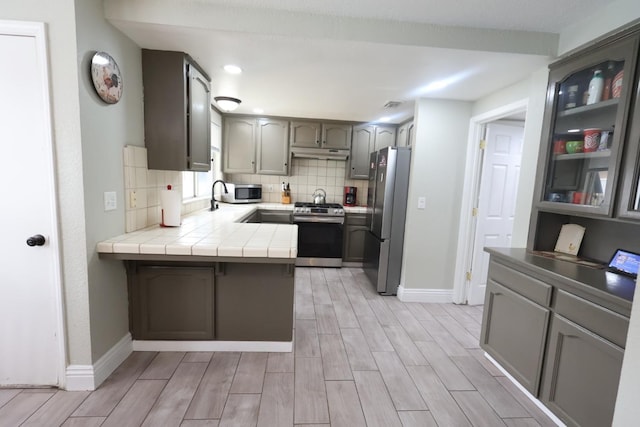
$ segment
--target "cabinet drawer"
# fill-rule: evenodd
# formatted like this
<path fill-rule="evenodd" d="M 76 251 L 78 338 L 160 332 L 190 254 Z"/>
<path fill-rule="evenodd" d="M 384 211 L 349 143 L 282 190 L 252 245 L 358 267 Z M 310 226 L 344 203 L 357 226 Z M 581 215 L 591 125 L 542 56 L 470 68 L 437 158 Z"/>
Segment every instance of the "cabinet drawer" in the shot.
<path fill-rule="evenodd" d="M 349 225 L 358 225 L 362 226 L 366 225 L 366 215 L 362 214 L 347 214 L 346 217 L 346 223 Z"/>
<path fill-rule="evenodd" d="M 621 315 L 576 296 L 570 294 L 562 290 L 558 290 L 555 301 L 555 312 L 576 323 L 596 334 L 623 348 L 625 347 L 626 340 L 629 323 L 629 319 Z"/>
<path fill-rule="evenodd" d="M 549 307 L 550 305 L 553 286 L 526 275 L 496 262 L 492 260 L 489 266 L 489 278 L 502 285 L 537 303 Z"/>

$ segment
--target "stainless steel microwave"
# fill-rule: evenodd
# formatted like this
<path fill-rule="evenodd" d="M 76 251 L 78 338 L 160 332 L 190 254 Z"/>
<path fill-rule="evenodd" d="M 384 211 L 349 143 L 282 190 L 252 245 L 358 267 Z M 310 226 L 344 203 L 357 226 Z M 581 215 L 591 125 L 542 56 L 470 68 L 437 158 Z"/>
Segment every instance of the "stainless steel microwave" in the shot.
<path fill-rule="evenodd" d="M 262 202 L 262 184 L 239 184 L 227 183 L 226 186 L 228 191 L 227 195 L 223 192 L 221 195 L 221 201 L 228 203 L 258 203 Z"/>

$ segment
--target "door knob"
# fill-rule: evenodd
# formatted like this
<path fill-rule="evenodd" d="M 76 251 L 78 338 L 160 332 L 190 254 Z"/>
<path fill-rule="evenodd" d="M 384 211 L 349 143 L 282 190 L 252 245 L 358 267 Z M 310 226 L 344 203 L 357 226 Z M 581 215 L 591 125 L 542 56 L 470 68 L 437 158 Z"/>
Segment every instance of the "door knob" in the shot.
<path fill-rule="evenodd" d="M 26 242 L 28 246 L 43 246 L 45 243 L 45 237 L 39 234 L 29 237 Z"/>

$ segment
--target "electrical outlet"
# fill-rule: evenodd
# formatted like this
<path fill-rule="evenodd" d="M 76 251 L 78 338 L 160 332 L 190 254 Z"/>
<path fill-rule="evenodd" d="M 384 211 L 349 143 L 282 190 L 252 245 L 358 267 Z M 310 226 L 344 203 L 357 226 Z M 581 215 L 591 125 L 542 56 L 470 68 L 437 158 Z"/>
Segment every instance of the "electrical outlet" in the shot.
<path fill-rule="evenodd" d="M 268 192 L 273 192 L 274 190 L 274 185 L 272 184 L 268 184 Z"/>
<path fill-rule="evenodd" d="M 109 211 L 116 210 L 117 208 L 117 199 L 115 190 L 110 192 L 104 192 L 104 209 L 105 211 Z"/>
<path fill-rule="evenodd" d="M 137 198 L 136 191 L 132 190 L 131 190 L 129 194 L 129 202 L 130 208 L 136 208 L 137 206 Z"/>

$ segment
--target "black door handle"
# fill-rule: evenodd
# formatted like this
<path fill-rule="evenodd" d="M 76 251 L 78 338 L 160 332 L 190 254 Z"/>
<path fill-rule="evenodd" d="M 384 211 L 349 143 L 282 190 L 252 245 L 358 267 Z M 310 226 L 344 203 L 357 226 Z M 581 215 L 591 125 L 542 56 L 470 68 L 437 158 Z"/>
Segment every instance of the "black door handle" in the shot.
<path fill-rule="evenodd" d="M 29 237 L 26 242 L 28 246 L 43 246 L 45 243 L 45 237 L 39 234 Z"/>

